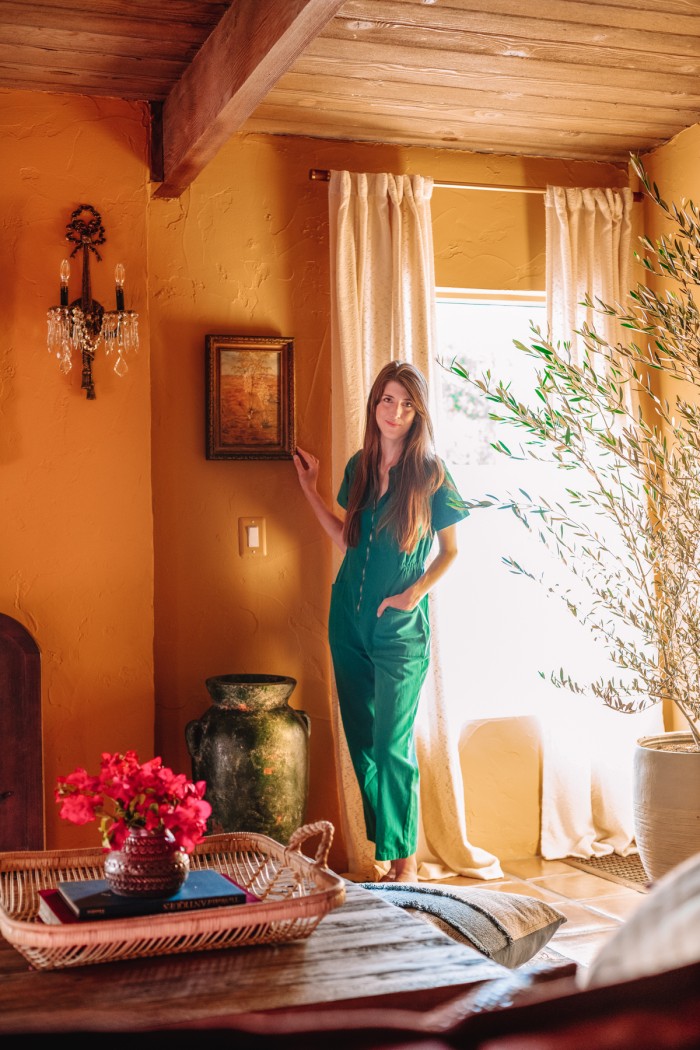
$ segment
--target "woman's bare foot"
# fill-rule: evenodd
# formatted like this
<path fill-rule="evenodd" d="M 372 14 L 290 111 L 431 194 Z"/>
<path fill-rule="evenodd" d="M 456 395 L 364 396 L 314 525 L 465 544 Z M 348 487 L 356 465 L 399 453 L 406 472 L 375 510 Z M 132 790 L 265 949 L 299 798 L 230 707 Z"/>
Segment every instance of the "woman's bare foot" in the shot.
<path fill-rule="evenodd" d="M 416 855 L 405 858 L 400 858 L 391 862 L 389 870 L 379 881 L 382 882 L 390 882 L 409 883 L 418 881 Z"/>

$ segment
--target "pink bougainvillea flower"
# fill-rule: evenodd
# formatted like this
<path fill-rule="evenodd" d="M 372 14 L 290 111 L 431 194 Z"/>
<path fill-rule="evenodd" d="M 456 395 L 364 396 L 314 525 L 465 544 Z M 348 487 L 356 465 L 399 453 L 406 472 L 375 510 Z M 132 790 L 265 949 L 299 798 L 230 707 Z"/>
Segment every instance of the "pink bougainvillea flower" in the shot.
<path fill-rule="evenodd" d="M 131 829 L 122 818 L 113 822 L 106 830 L 103 837 L 109 844 L 110 848 L 117 849 L 121 849 Z"/>
<path fill-rule="evenodd" d="M 106 848 L 120 848 L 132 828 L 163 829 L 171 831 L 178 846 L 189 854 L 204 837 L 212 806 L 204 799 L 207 784 L 203 781 L 192 782 L 183 774 L 177 774 L 163 765 L 160 756 L 140 764 L 135 751 L 102 753 L 98 777 L 90 776 L 82 767 L 67 776 L 58 778 L 55 799 L 61 806 L 60 817 L 77 824 L 83 824 L 99 817 L 103 843 Z"/>
<path fill-rule="evenodd" d="M 78 825 L 83 825 L 95 819 L 96 815 L 96 811 L 102 800 L 98 797 L 91 798 L 81 794 L 67 795 L 61 802 L 60 817 Z"/>
<path fill-rule="evenodd" d="M 91 795 L 98 791 L 100 787 L 100 778 L 88 775 L 84 768 L 79 767 L 73 773 L 69 774 L 65 777 L 58 777 L 58 783 L 67 794 L 68 791 L 81 792 Z"/>
<path fill-rule="evenodd" d="M 211 806 L 207 801 L 191 798 L 182 804 L 166 811 L 164 807 L 161 807 L 161 820 L 164 826 L 171 830 L 179 847 L 189 853 L 203 836 L 206 826 L 206 822 L 211 813 Z"/>

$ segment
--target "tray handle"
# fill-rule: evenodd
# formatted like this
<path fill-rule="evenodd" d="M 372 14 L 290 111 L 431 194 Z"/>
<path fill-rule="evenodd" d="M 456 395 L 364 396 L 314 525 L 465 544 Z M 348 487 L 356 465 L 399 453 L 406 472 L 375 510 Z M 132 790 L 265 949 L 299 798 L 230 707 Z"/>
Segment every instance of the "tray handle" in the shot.
<path fill-rule="evenodd" d="M 321 867 L 327 867 L 328 856 L 334 833 L 334 825 L 328 821 L 323 820 L 299 827 L 291 835 L 287 847 L 289 851 L 301 852 L 300 846 L 308 839 L 320 834 L 321 840 L 316 852 L 314 863 Z"/>

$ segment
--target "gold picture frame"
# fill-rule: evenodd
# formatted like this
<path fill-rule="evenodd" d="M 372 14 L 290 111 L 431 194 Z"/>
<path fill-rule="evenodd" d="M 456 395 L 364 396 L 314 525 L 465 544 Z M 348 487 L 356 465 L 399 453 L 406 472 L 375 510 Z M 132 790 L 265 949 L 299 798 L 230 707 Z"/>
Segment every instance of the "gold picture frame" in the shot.
<path fill-rule="evenodd" d="M 206 335 L 206 458 L 211 460 L 232 459 L 292 459 L 295 447 L 293 339 L 287 337 L 220 335 Z"/>

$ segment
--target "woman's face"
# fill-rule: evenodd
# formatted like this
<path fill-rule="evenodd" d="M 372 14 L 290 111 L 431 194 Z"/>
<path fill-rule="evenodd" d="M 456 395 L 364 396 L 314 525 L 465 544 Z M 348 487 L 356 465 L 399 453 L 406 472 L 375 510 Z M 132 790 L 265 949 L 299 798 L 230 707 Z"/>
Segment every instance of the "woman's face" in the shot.
<path fill-rule="evenodd" d="M 389 380 L 385 386 L 376 408 L 375 414 L 376 422 L 382 438 L 390 441 L 403 443 L 410 430 L 416 415 L 416 411 L 405 387 L 394 380 Z"/>

